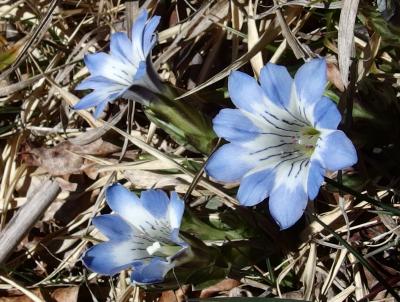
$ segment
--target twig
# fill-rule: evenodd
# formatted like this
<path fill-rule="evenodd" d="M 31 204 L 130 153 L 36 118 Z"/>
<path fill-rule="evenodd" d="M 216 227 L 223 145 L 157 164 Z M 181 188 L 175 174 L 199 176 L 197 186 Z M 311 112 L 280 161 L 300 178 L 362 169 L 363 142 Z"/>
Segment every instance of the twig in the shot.
<path fill-rule="evenodd" d="M 30 299 L 35 302 L 42 302 L 45 300 L 43 300 L 32 292 L 20 285 L 14 281 L 4 276 L 0 276 L 0 279 L 5 282 L 19 290 L 24 294 Z"/>
<path fill-rule="evenodd" d="M 3 264 L 20 242 L 33 225 L 36 223 L 57 196 L 60 191 L 59 183 L 49 180 L 44 183 L 39 191 L 29 200 L 26 203 L 16 214 L 8 224 L 6 228 L 0 233 L 0 264 Z"/>
<path fill-rule="evenodd" d="M 356 259 L 381 283 L 381 285 L 385 287 L 388 292 L 392 295 L 395 300 L 400 301 L 400 297 L 396 292 L 386 281 L 369 263 L 367 260 L 365 260 L 363 256 L 359 254 L 357 250 L 354 248 L 346 241 L 342 238 L 331 228 L 323 222 L 315 215 L 314 214 L 314 219 L 320 224 L 340 242 L 351 254 L 353 254 Z"/>

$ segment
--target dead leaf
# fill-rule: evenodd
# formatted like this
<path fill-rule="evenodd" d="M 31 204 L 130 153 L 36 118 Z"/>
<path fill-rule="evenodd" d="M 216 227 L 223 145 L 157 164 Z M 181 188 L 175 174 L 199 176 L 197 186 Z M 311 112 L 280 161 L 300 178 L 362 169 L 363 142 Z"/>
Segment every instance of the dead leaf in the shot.
<path fill-rule="evenodd" d="M 86 145 L 75 145 L 68 141 L 65 141 L 51 148 L 40 147 L 38 148 L 33 148 L 26 144 L 24 149 L 21 153 L 21 159 L 29 166 L 37 166 L 43 168 L 48 173 L 53 176 L 68 176 L 71 174 L 79 174 L 86 168 L 85 163 L 85 158 L 81 155 L 88 155 L 105 156 L 119 151 L 119 148 L 114 145 L 100 139 Z"/>
<path fill-rule="evenodd" d="M 200 298 L 207 298 L 215 295 L 221 292 L 229 291 L 238 286 L 241 284 L 240 281 L 233 279 L 228 278 L 221 281 L 214 285 L 202 290 L 200 294 Z"/>
<path fill-rule="evenodd" d="M 144 189 L 153 187 L 154 188 L 158 188 L 163 189 L 161 188 L 171 187 L 175 188 L 179 185 L 182 185 L 182 181 L 178 180 L 179 175 L 164 175 L 147 171 L 139 170 L 125 170 L 124 175 L 136 188 L 140 189 Z M 184 188 L 187 188 L 187 185 L 185 185 Z"/>
<path fill-rule="evenodd" d="M 79 289 L 81 289 L 77 286 L 73 286 L 75 287 L 69 287 L 56 289 L 52 294 L 52 298 L 58 302 L 76 302 L 78 299 Z"/>
<path fill-rule="evenodd" d="M 175 301 L 177 300 L 175 294 L 176 293 L 172 290 L 168 290 L 170 291 L 164 291 L 161 296 L 159 300 L 159 302 L 164 302 Z M 180 302 L 182 301 L 177 301 Z"/>
<path fill-rule="evenodd" d="M 31 290 L 35 295 L 44 301 L 65 302 L 75 302 L 78 300 L 79 286 L 73 286 L 71 287 L 67 287 L 55 289 L 54 291 L 48 292 L 44 289 L 40 289 L 38 288 Z M 13 290 L 8 296 L 4 297 L 0 297 L 0 302 L 32 302 L 32 300 L 25 295 L 17 294 Z M 16 292 L 19 293 L 19 291 Z"/>
<path fill-rule="evenodd" d="M 355 52 L 354 39 L 354 29 L 357 12 L 358 8 L 359 0 L 345 0 L 342 7 L 340 16 L 338 34 L 338 48 L 339 68 L 341 72 L 341 77 L 344 84 L 347 88 L 349 81 L 348 79 L 351 62 L 351 58 Z"/>
<path fill-rule="evenodd" d="M 327 60 L 327 77 L 330 82 L 340 91 L 343 92 L 345 89 L 344 83 L 343 83 L 340 72 L 338 67 L 336 58 L 332 56 L 330 56 Z"/>
<path fill-rule="evenodd" d="M 256 23 L 256 19 L 255 21 L 254 17 L 256 9 L 253 8 L 253 6 L 252 1 L 249 1 L 249 5 L 248 10 L 249 18 L 247 22 L 248 24 L 248 51 L 250 51 L 257 43 L 259 39 L 259 35 Z M 252 66 L 254 72 L 257 78 L 259 77 L 261 69 L 264 65 L 261 51 L 260 51 L 250 59 L 250 62 Z"/>
<path fill-rule="evenodd" d="M 187 301 L 186 297 L 188 294 L 189 289 L 190 291 L 190 286 L 186 285 L 184 285 L 179 289 L 175 291 L 172 290 L 166 291 L 163 292 L 158 302 L 172 302 L 170 301 L 178 302 L 182 302 Z"/>
<path fill-rule="evenodd" d="M 287 299 L 292 299 L 299 300 L 303 300 L 303 294 L 302 290 L 296 290 L 298 291 L 293 291 L 282 294 L 282 297 L 280 298 Z"/>

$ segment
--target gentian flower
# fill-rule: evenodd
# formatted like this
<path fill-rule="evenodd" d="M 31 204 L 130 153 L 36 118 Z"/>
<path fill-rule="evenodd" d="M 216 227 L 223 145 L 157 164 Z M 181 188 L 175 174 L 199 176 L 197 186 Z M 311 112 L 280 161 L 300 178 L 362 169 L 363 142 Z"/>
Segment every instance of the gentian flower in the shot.
<path fill-rule="evenodd" d="M 176 266 L 185 262 L 191 256 L 191 249 L 189 245 L 179 238 L 179 231 L 184 208 L 184 203 L 174 191 L 169 198 L 162 190 L 149 190 L 142 192 L 140 198 L 119 184 L 114 184 L 106 189 L 106 201 L 115 214 L 102 215 L 94 218 L 92 223 L 110 240 L 93 246 L 87 250 L 82 259 L 85 266 L 91 270 L 100 274 L 112 276 L 122 270 L 132 268 L 131 281 L 140 284 L 150 284 L 162 282 L 167 272 Z"/>
<path fill-rule="evenodd" d="M 269 211 L 282 230 L 292 226 L 302 215 L 307 205 L 308 199 L 314 199 L 317 195 L 326 170 L 336 171 L 357 163 L 356 151 L 352 143 L 341 130 L 336 130 L 341 120 L 341 116 L 335 104 L 323 94 L 327 80 L 326 71 L 326 63 L 324 59 L 314 59 L 300 67 L 293 80 L 285 67 L 273 64 L 268 64 L 262 68 L 260 76 L 260 86 L 255 79 L 241 72 L 235 71 L 229 76 L 228 89 L 232 101 L 238 109 L 222 109 L 213 121 L 213 127 L 218 136 L 230 142 L 217 150 L 211 157 L 206 167 L 206 172 L 214 179 L 225 182 L 240 182 L 237 197 L 241 205 L 252 206 L 269 197 Z"/>
<path fill-rule="evenodd" d="M 199 98 L 191 96 L 182 101 L 176 99 L 182 92 L 178 89 L 161 80 L 151 61 L 150 52 L 156 41 L 154 32 L 160 21 L 160 16 L 155 16 L 148 20 L 146 11 L 142 9 L 132 28 L 132 41 L 124 32 L 118 32 L 111 35 L 110 54 L 102 52 L 86 55 L 84 61 L 89 70 L 91 75 L 75 88 L 79 90 L 94 89 L 91 93 L 82 98 L 72 109 L 78 110 L 96 107 L 94 114 L 95 118 L 99 117 L 108 103 L 120 98 L 136 101 L 142 104 L 145 113 L 150 120 L 169 134 L 179 143 L 195 149 L 203 153 L 210 153 L 215 143 L 216 136 L 212 129 L 211 120 L 200 111 L 193 103 L 199 104 Z"/>
<path fill-rule="evenodd" d="M 130 86 L 146 77 L 149 67 L 146 60 L 156 41 L 154 32 L 160 21 L 160 16 L 155 16 L 147 21 L 147 10 L 142 10 L 136 20 L 132 27 L 132 40 L 129 39 L 126 33 L 120 32 L 113 33 L 111 36 L 110 49 L 110 55 L 102 52 L 86 55 L 84 59 L 86 65 L 90 71 L 91 75 L 75 88 L 79 90 L 93 89 L 94 91 L 82 98 L 74 107 L 75 111 L 92 107 L 96 107 L 94 114 L 96 118 L 103 112 L 107 104 L 113 101 L 124 94 Z M 155 85 L 148 81 L 148 85 Z"/>

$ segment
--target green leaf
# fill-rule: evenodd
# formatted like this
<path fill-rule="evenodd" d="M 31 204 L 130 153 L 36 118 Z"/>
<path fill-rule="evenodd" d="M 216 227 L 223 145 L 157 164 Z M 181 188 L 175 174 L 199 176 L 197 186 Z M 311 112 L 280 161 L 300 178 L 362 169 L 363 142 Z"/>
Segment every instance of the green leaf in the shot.
<path fill-rule="evenodd" d="M 229 230 L 219 229 L 203 221 L 196 217 L 194 213 L 187 209 L 186 208 L 182 221 L 182 225 L 181 229 L 186 232 L 193 233 L 197 236 L 203 240 L 225 240 L 228 238 L 232 240 L 235 239 L 242 239 L 243 237 L 238 233 L 234 230 Z"/>
<path fill-rule="evenodd" d="M 363 24 L 371 28 L 380 34 L 382 38 L 384 44 L 397 47 L 400 47 L 400 28 L 390 23 L 384 19 L 380 12 L 375 9 L 374 7 L 370 6 L 365 6 L 361 8 L 358 16 Z"/>
<path fill-rule="evenodd" d="M 145 108 L 145 112 L 148 118 L 158 126 L 167 132 L 177 143 L 190 146 L 204 154 L 210 154 L 218 139 L 212 128 L 211 119 L 203 113 L 200 107 L 203 102 L 196 95 L 191 95 L 184 99 L 177 100 L 174 98 L 179 94 L 176 92 L 175 97 L 173 95 L 165 96 L 159 96 L 157 101 L 150 102 L 149 106 Z M 170 91 L 174 91 L 172 87 Z"/>
<path fill-rule="evenodd" d="M 25 42 L 27 39 L 27 37 L 24 37 L 11 46 L 3 50 L 0 50 L 0 71 L 3 70 L 9 66 L 15 61 L 22 50 Z"/>

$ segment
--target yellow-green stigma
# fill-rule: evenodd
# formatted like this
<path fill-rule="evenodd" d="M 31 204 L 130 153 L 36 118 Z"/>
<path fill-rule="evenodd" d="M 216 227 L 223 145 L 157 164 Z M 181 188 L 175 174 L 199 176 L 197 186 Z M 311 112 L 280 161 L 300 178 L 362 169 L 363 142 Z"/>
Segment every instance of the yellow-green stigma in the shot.
<path fill-rule="evenodd" d="M 312 127 L 307 127 L 303 128 L 300 135 L 296 138 L 298 146 L 299 146 L 300 150 L 306 154 L 306 155 L 311 156 L 314 151 L 317 141 L 319 137 L 320 133 L 319 131 Z"/>

